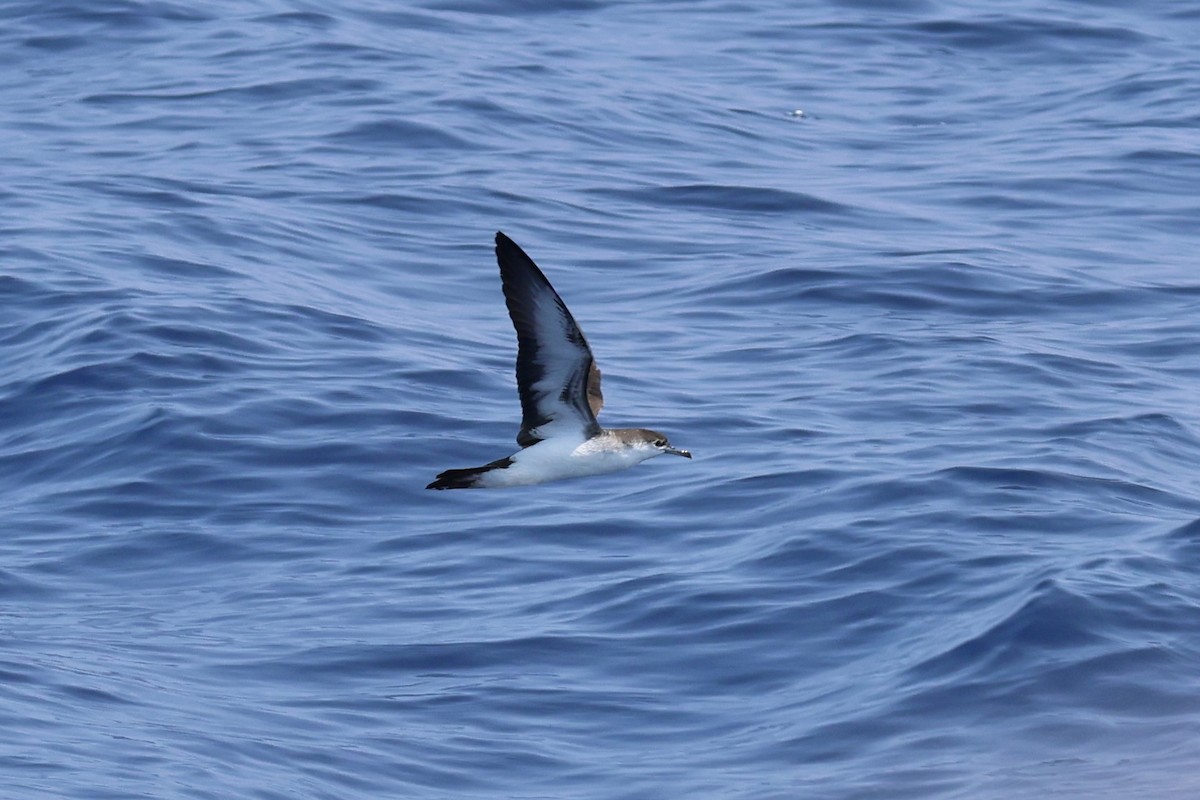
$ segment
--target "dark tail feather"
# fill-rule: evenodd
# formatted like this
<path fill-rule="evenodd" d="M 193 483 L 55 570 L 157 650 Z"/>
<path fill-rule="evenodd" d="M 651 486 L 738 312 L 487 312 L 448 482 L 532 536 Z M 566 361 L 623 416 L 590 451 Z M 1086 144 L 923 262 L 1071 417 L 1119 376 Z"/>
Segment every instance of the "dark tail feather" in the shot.
<path fill-rule="evenodd" d="M 513 461 L 509 458 L 504 458 L 480 467 L 460 469 L 452 469 L 444 471 L 438 475 L 434 481 L 427 485 L 425 489 L 434 489 L 438 490 L 451 489 L 479 488 L 480 477 L 491 470 L 507 468 Z"/>

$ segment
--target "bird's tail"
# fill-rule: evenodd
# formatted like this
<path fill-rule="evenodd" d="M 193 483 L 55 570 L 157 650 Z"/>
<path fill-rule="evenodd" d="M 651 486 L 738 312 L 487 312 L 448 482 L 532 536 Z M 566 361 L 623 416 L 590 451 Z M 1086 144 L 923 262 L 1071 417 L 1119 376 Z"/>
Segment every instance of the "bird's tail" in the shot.
<path fill-rule="evenodd" d="M 447 489 L 485 488 L 484 476 L 493 470 L 506 468 L 513 463 L 511 458 L 504 458 L 479 467 L 460 469 L 449 469 L 439 474 L 434 481 L 427 485 L 426 489 L 442 490 Z"/>

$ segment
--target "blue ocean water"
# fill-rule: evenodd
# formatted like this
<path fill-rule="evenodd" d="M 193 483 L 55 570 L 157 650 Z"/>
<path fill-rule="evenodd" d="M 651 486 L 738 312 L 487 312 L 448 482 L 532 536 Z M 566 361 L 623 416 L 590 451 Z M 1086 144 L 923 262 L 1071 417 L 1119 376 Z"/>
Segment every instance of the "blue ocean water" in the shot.
<path fill-rule="evenodd" d="M 1200 10 L 1186 2 L 864 0 L 634 3 L 593 0 L 423 0 L 419 3 L 123 0 L 15 2 L 0 7 L 0 343 L 0 796 L 7 798 L 713 798 L 1180 798 L 1200 796 L 1200 154 Z M 575 313 L 605 371 L 606 424 L 657 427 L 696 459 L 660 459 L 616 475 L 504 491 L 424 492 L 434 473 L 508 455 L 517 429 L 514 347 L 490 244 L 501 228 L 537 258 Z"/>

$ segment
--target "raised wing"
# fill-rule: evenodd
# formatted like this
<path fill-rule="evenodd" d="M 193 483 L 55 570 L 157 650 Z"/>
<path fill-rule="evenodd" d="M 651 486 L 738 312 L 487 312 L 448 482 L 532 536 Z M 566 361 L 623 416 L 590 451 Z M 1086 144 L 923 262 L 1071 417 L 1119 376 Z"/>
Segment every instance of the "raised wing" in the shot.
<path fill-rule="evenodd" d="M 600 375 L 587 342 L 566 306 L 532 259 L 508 237 L 499 231 L 496 236 L 496 252 L 507 306 L 518 336 L 516 375 L 522 410 L 522 427 L 517 437 L 517 443 L 524 448 L 558 434 L 589 437 L 601 432 L 595 416 L 602 405 Z"/>

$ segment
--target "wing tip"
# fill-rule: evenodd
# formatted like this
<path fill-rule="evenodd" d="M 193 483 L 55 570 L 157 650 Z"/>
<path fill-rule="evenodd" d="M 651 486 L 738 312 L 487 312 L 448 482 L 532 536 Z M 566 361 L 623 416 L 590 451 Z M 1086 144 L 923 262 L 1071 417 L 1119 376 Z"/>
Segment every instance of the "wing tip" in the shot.
<path fill-rule="evenodd" d="M 530 260 L 519 245 L 502 231 L 497 231 L 495 235 L 495 246 L 498 257 L 511 256 L 518 254 Z"/>
<path fill-rule="evenodd" d="M 501 273 L 505 279 L 506 294 L 509 278 L 515 279 L 528 280 L 530 275 L 535 282 L 543 284 L 553 292 L 548 281 L 530 256 L 515 242 L 501 231 L 497 231 L 495 239 L 495 254 Z"/>

